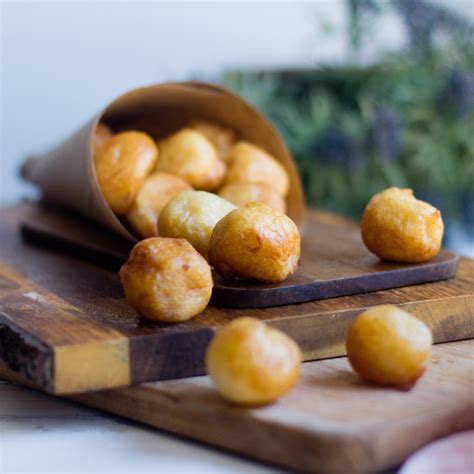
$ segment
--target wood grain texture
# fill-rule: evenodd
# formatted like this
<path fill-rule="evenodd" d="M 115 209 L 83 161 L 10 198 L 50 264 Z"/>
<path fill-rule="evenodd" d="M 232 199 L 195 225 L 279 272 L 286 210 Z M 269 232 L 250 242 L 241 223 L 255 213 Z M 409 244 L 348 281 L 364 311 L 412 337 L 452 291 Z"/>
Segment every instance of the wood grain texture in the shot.
<path fill-rule="evenodd" d="M 30 282 L 8 266 L 0 263 L 0 339 L 4 344 L 0 352 L 11 365 L 32 376 L 40 377 L 40 382 L 48 390 L 59 393 L 86 391 L 94 388 L 98 385 L 109 388 L 129 384 L 128 339 L 118 331 L 94 323 L 78 316 L 80 309 L 68 303 L 52 293 Z M 40 353 L 26 358 L 24 367 L 20 362 L 25 356 L 23 349 L 36 346 Z M 2 327 L 9 329 L 2 338 Z M 40 362 L 38 366 L 37 356 Z"/>
<path fill-rule="evenodd" d="M 308 213 L 302 243 L 301 263 L 296 273 L 283 282 L 276 284 L 259 284 L 242 280 L 226 281 L 214 272 L 214 288 L 211 303 L 217 306 L 247 308 L 279 306 L 367 292 L 441 280 L 453 276 L 456 270 L 457 257 L 444 249 L 434 258 L 428 262 L 416 264 L 406 264 L 382 262 L 365 248 L 360 238 L 359 225 L 346 221 L 317 218 L 314 213 Z M 127 260 L 133 244 L 118 238 L 109 232 L 96 228 L 92 232 L 87 220 L 56 208 L 46 207 L 39 208 L 32 206 L 20 225 L 25 239 L 50 247 L 58 248 L 67 253 L 99 263 L 116 270 Z"/>
<path fill-rule="evenodd" d="M 204 351 L 215 330 L 237 317 L 252 316 L 281 329 L 294 338 L 302 348 L 305 361 L 344 355 L 344 340 L 349 323 L 363 310 L 378 304 L 397 304 L 421 319 L 432 329 L 435 342 L 444 342 L 474 337 L 474 261 L 461 260 L 456 277 L 440 282 L 272 308 L 234 309 L 210 306 L 202 314 L 187 322 L 175 325 L 159 324 L 142 320 L 126 302 L 116 273 L 54 250 L 25 243 L 19 235 L 18 225 L 30 209 L 29 205 L 0 211 L 0 260 L 3 272 L 0 278 L 0 359 L 45 390 L 56 393 L 68 393 L 204 374 Z M 345 223 L 323 214 L 318 220 Z M 17 309 L 23 305 L 28 305 L 30 318 Z M 65 382 L 58 382 L 56 369 L 62 372 Z M 24 294 L 35 292 L 34 301 Z"/>
<path fill-rule="evenodd" d="M 94 407 L 261 460 L 282 465 L 287 468 L 313 472 L 338 473 L 373 472 L 397 466 L 416 450 L 430 441 L 460 430 L 474 428 L 473 372 L 474 340 L 434 346 L 431 363 L 427 372 L 414 388 L 408 392 L 378 387 L 365 383 L 351 370 L 346 357 L 303 364 L 301 379 L 295 389 L 274 404 L 258 408 L 242 408 L 231 405 L 219 397 L 207 376 L 145 384 L 129 388 L 73 396 L 73 400 Z M 0 375 L 16 379 L 15 374 L 2 367 Z"/>

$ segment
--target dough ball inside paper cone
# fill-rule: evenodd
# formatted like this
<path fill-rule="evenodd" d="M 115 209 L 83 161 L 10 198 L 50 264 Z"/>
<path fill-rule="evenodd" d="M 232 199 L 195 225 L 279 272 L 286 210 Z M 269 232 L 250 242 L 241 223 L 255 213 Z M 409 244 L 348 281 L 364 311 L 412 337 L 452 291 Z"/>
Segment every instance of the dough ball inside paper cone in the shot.
<path fill-rule="evenodd" d="M 108 228 L 117 234 L 132 241 L 136 240 L 123 221 L 114 214 L 104 199 L 96 178 L 93 159 L 93 139 L 98 123 L 105 123 L 116 133 L 127 130 L 141 130 L 158 141 L 164 138 L 195 120 L 214 122 L 233 130 L 238 138 L 260 146 L 273 156 L 285 167 L 290 179 L 290 187 L 286 202 L 288 214 L 302 231 L 304 220 L 304 199 L 300 181 L 291 156 L 279 135 L 266 119 L 240 97 L 220 87 L 203 83 L 186 82 L 154 85 L 129 91 L 116 99 L 60 145 L 41 156 L 28 160 L 21 169 L 25 179 L 39 186 L 46 200 L 72 209 Z"/>

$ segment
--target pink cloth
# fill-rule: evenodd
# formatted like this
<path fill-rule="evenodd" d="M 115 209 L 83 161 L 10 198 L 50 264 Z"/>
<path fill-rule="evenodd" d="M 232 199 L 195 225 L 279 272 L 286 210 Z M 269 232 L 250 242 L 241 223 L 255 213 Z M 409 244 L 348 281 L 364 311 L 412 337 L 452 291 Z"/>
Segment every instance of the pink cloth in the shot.
<path fill-rule="evenodd" d="M 461 432 L 439 440 L 430 444 L 418 451 L 407 460 L 403 466 L 399 474 L 474 474 L 474 430 Z"/>

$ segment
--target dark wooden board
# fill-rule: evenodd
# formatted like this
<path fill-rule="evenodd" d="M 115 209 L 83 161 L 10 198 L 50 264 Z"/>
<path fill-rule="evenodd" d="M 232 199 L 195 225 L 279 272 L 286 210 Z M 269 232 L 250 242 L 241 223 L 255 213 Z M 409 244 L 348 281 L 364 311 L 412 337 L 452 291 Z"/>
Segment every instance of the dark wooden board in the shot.
<path fill-rule="evenodd" d="M 307 361 L 344 355 L 344 340 L 347 329 L 354 317 L 369 307 L 380 304 L 397 304 L 421 319 L 431 328 L 436 343 L 474 337 L 474 262 L 462 259 L 456 277 L 439 282 L 271 308 L 237 309 L 210 306 L 200 315 L 187 322 L 174 325 L 152 323 L 141 319 L 125 301 L 117 273 L 53 250 L 30 244 L 22 240 L 18 231 L 19 221 L 24 221 L 31 210 L 29 205 L 0 210 L 0 360 L 46 391 L 57 393 L 70 393 L 123 386 L 147 381 L 169 379 L 202 374 L 205 349 L 215 330 L 238 316 L 253 316 L 283 330 L 298 342 Z M 352 232 L 352 227 L 337 219 L 316 217 L 330 225 L 338 225 L 340 234 Z"/>
<path fill-rule="evenodd" d="M 293 470 L 339 474 L 369 472 L 378 472 L 400 465 L 410 454 L 431 441 L 458 431 L 474 428 L 473 369 L 474 341 L 463 341 L 435 346 L 427 372 L 409 393 L 363 383 L 352 370 L 345 358 L 304 363 L 298 385 L 283 398 L 269 406 L 254 408 L 242 408 L 230 405 L 219 397 L 207 376 L 144 384 L 128 388 L 77 395 L 71 398 L 78 402 L 219 447 Z M 13 373 L 0 365 L 0 376 L 23 382 Z"/>
<path fill-rule="evenodd" d="M 450 252 L 443 250 L 429 262 L 417 264 L 405 264 L 382 262 L 368 251 L 362 243 L 357 225 L 322 213 L 317 214 L 309 212 L 302 242 L 301 265 L 295 274 L 280 284 L 258 284 L 241 280 L 225 281 L 215 273 L 212 304 L 221 306 L 246 308 L 285 305 L 399 287 L 445 279 L 454 275 L 458 258 Z M 127 260 L 132 244 L 80 217 L 58 209 L 32 206 L 21 224 L 23 236 L 29 240 L 103 265 L 116 271 Z"/>

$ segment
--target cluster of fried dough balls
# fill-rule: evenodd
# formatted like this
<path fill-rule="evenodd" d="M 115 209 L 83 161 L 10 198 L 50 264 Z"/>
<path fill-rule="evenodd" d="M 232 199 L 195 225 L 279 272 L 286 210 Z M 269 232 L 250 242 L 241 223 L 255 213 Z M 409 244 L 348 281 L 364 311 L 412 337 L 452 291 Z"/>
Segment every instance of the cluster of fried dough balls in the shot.
<path fill-rule="evenodd" d="M 273 157 L 261 148 L 248 142 L 236 141 L 236 132 L 228 127 L 204 120 L 193 120 L 185 127 L 157 142 L 143 132 L 129 131 L 114 134 L 107 124 L 101 122 L 97 125 L 92 138 L 96 176 L 104 198 L 116 214 L 125 217 L 135 235 L 141 239 L 158 235 L 158 223 L 160 215 L 167 203 L 180 192 L 195 190 L 214 192 L 224 199 L 240 207 L 250 202 L 260 202 L 284 213 L 287 209 L 285 200 L 289 186 L 289 177 L 283 166 Z M 205 256 L 207 252 L 205 244 L 200 250 Z M 194 240 L 204 240 L 200 236 Z"/>
<path fill-rule="evenodd" d="M 361 220 L 361 233 L 363 241 L 368 249 L 381 259 L 390 261 L 405 262 L 421 262 L 429 260 L 437 254 L 440 250 L 444 227 L 440 211 L 429 204 L 415 198 L 412 190 L 392 187 L 372 197 L 366 207 Z"/>
<path fill-rule="evenodd" d="M 229 213 L 217 223 L 212 234 L 210 243 L 209 260 L 219 274 L 228 279 L 237 278 L 274 283 L 282 281 L 295 272 L 299 264 L 300 250 L 300 237 L 298 229 L 294 222 L 286 215 L 264 204 L 252 202 Z"/>
<path fill-rule="evenodd" d="M 408 313 L 392 305 L 384 305 L 371 308 L 358 316 L 351 324 L 346 339 L 346 349 L 350 363 L 354 369 L 363 379 L 380 385 L 396 387 L 402 389 L 410 389 L 425 372 L 429 360 L 432 343 L 432 336 L 430 330 L 424 323 Z"/>
<path fill-rule="evenodd" d="M 185 239 L 175 239 L 159 237 L 153 237 L 141 241 L 135 245 L 127 261 L 120 270 L 120 277 L 127 301 L 145 318 L 156 321 L 175 323 L 185 321 L 200 313 L 206 308 L 212 293 L 213 283 L 211 269 L 205 259 Z"/>
<path fill-rule="evenodd" d="M 223 217 L 236 208 L 233 204 L 225 200 L 214 194 L 203 191 L 190 191 L 181 193 L 169 201 L 162 211 L 159 220 L 159 234 L 166 237 L 185 238 L 193 245 L 196 250 L 207 259 L 209 250 L 211 236 L 215 226 Z"/>
<path fill-rule="evenodd" d="M 99 144 L 94 156 L 95 167 L 97 179 L 103 195 L 113 212 L 119 215 L 126 214 L 133 202 L 137 193 L 156 164 L 158 156 L 158 149 L 155 143 L 147 134 L 137 131 L 127 131 L 116 134 L 103 143 Z"/>
<path fill-rule="evenodd" d="M 190 259 L 190 244 L 204 259 L 207 267 L 212 252 L 212 266 L 225 278 L 237 278 L 265 282 L 280 282 L 290 275 L 297 269 L 300 252 L 300 239 L 297 227 L 285 214 L 286 208 L 285 198 L 289 189 L 289 177 L 284 167 L 266 151 L 251 143 L 236 140 L 236 131 L 213 122 L 196 120 L 156 142 L 144 132 L 131 130 L 114 133 L 106 123 L 98 124 L 92 137 L 95 171 L 98 183 L 103 195 L 113 212 L 125 220 L 136 237 L 146 240 L 136 246 L 120 273 L 127 299 L 144 317 L 171 322 L 182 321 L 201 311 L 207 302 L 204 290 L 200 291 L 201 298 L 189 296 L 187 290 L 191 288 L 212 288 L 212 283 L 199 287 L 189 264 L 178 265 L 185 255 Z M 182 278 L 173 278 L 173 272 L 184 271 Z M 170 262 L 176 250 L 176 265 Z M 188 243 L 186 249 L 180 239 L 185 239 Z"/>
<path fill-rule="evenodd" d="M 206 365 L 207 371 L 221 395 L 233 403 L 248 405 L 266 404 L 275 400 L 290 390 L 296 383 L 299 377 L 302 358 L 301 352 L 297 344 L 289 337 L 279 330 L 272 328 L 255 318 L 243 317 L 233 321 L 219 330 L 209 344 L 206 355 Z"/>

